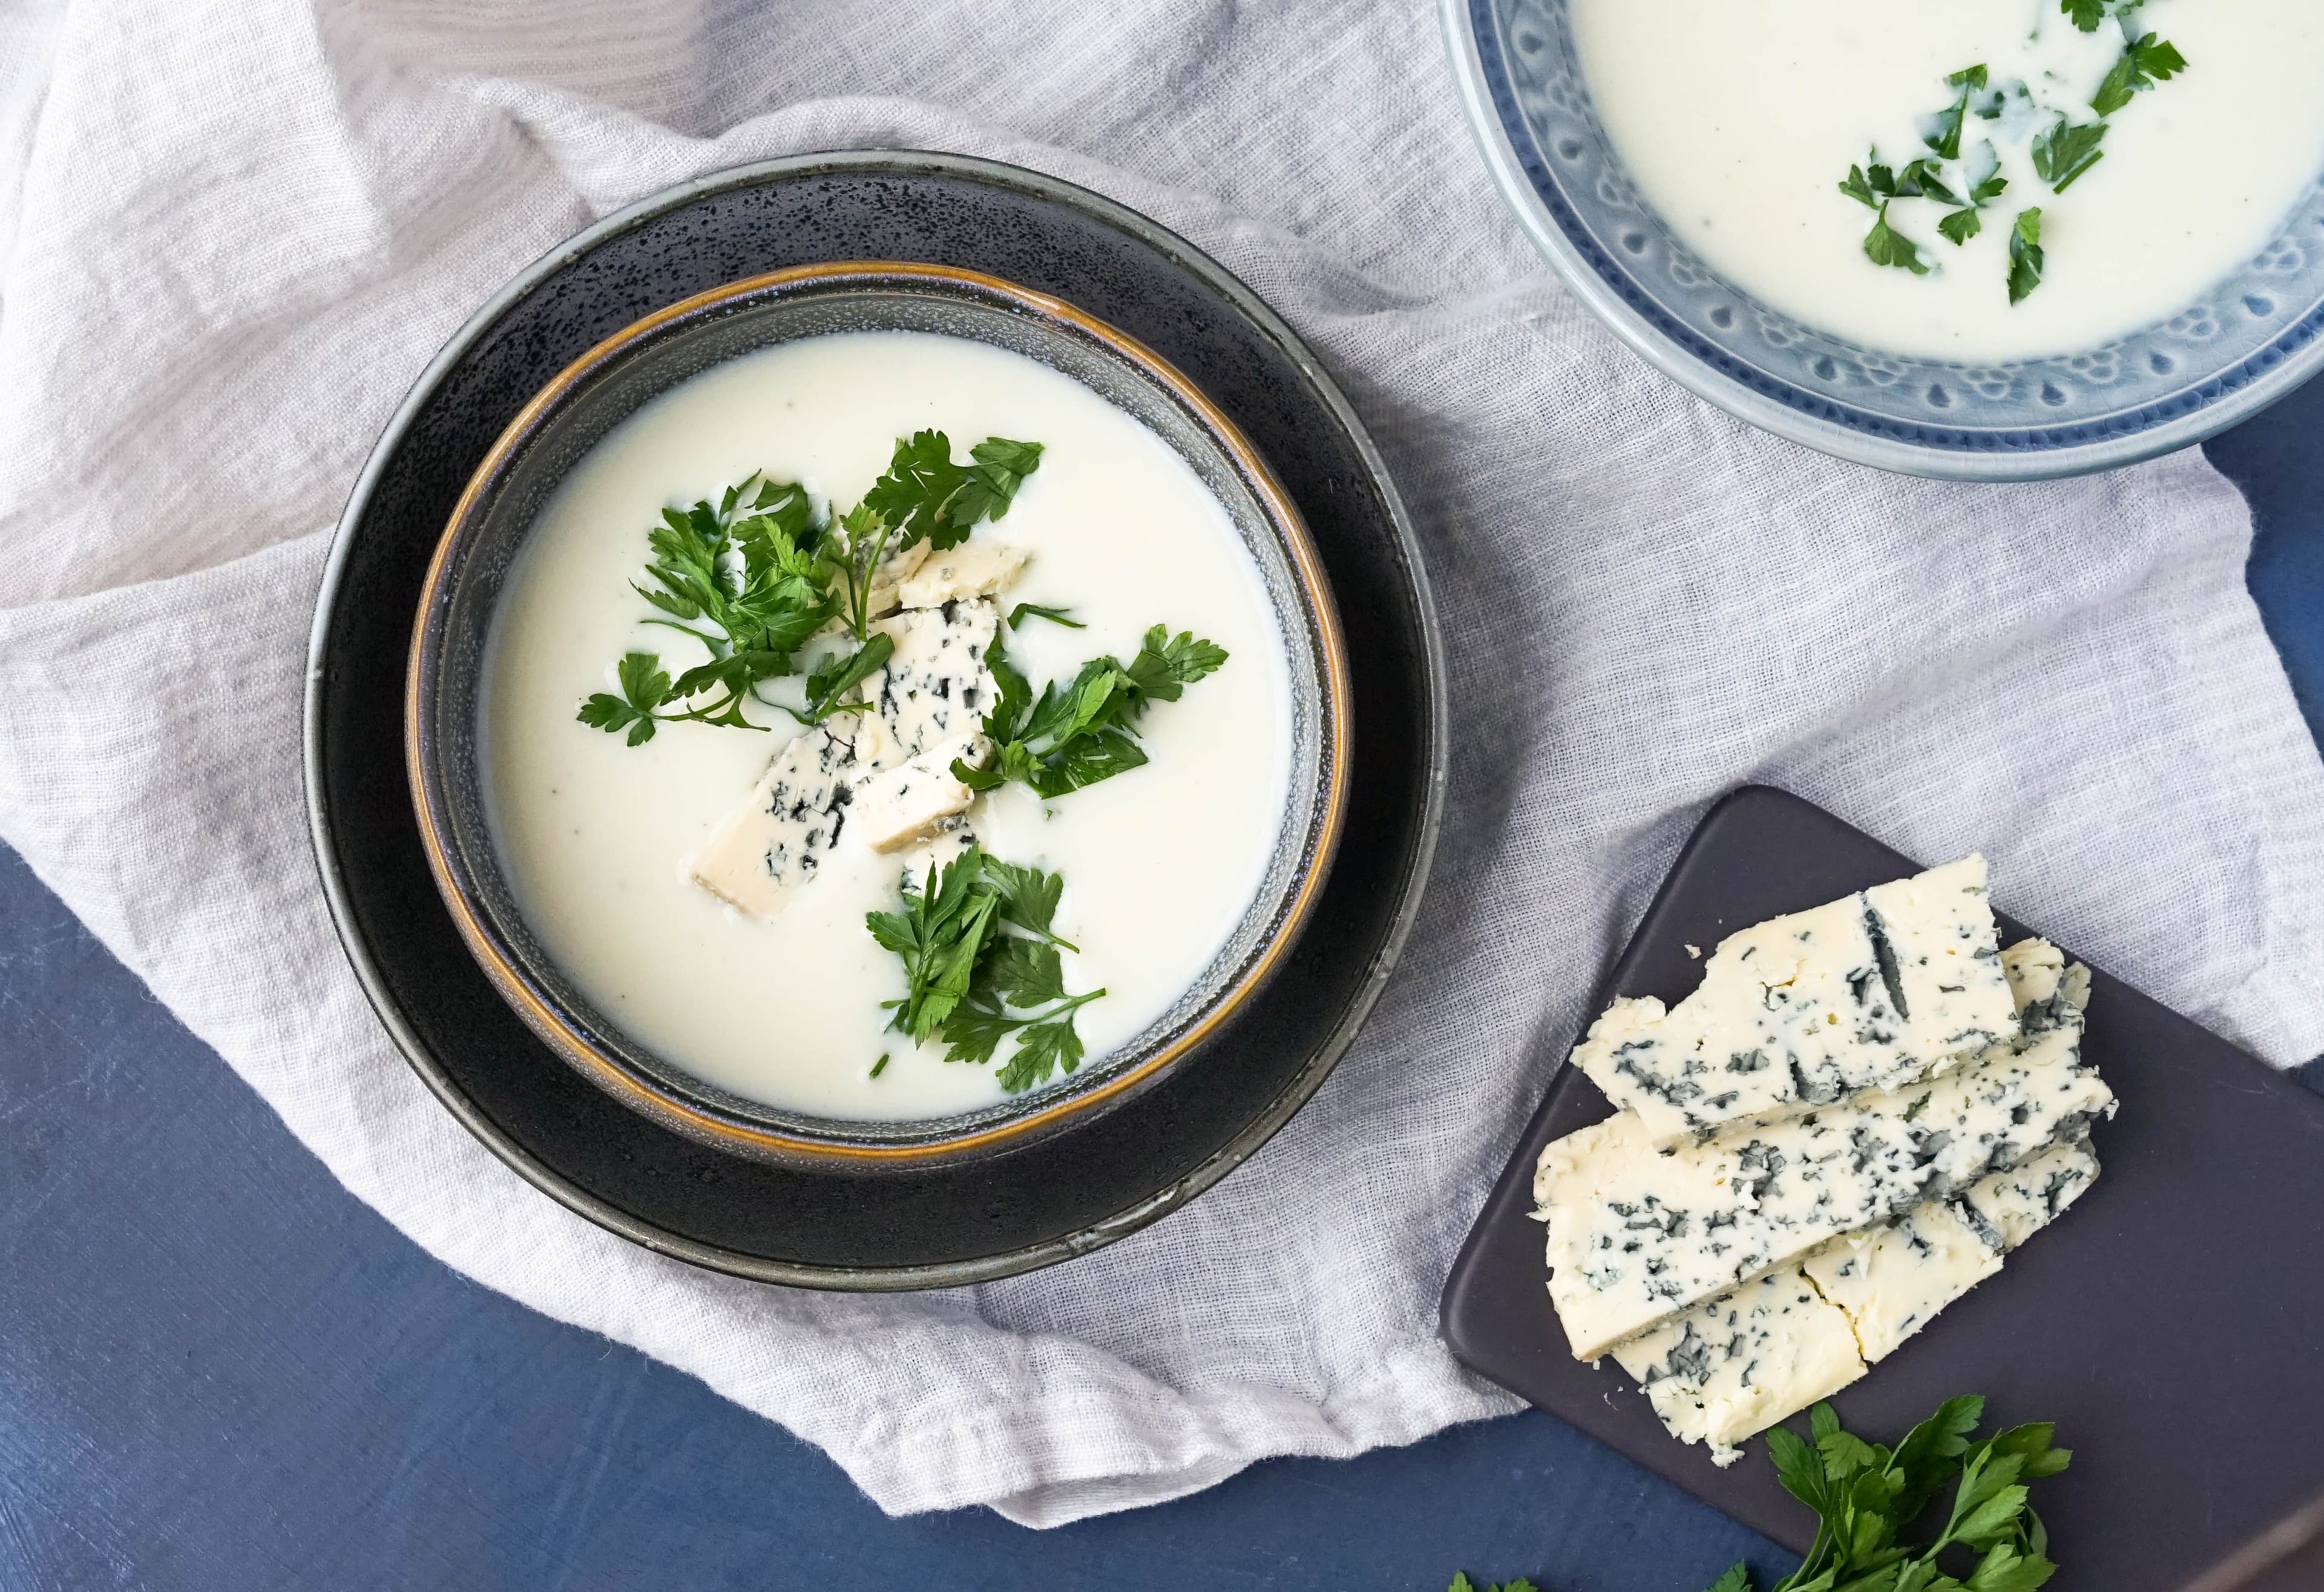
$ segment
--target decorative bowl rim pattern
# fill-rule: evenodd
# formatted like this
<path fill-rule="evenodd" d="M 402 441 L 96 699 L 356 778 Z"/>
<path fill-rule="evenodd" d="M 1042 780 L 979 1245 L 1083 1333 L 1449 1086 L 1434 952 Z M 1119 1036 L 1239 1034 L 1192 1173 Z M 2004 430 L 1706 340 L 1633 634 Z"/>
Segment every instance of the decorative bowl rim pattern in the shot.
<path fill-rule="evenodd" d="M 1523 228 L 1570 290 L 1647 363 L 1696 395 L 1773 434 L 1840 458 L 1902 474 L 1967 481 L 2034 480 L 2080 474 L 2138 462 L 2196 444 L 2265 408 L 2324 367 L 2324 302 L 2315 303 L 2236 358 L 2157 399 L 2047 426 L 1969 427 L 1919 424 L 1818 392 L 1728 349 L 1666 309 L 1591 231 L 1558 183 L 1519 102 L 1500 32 L 1510 0 L 1440 0 L 1440 16 L 1462 104 L 1492 178 Z M 1958 373 L 1969 367 L 1959 362 L 1909 360 L 1910 365 Z M 1995 367 L 2019 372 L 2052 363 L 2044 359 Z M 1753 304 L 1748 294 L 1728 288 L 1735 300 Z M 1902 357 L 1866 353 L 1875 362 Z"/>
<path fill-rule="evenodd" d="M 655 310 L 607 336 L 569 363 L 522 406 L 481 459 L 448 518 L 428 566 L 413 628 L 404 692 L 405 759 L 423 851 L 438 892 L 465 944 L 496 991 L 555 1054 L 623 1103 L 678 1132 L 737 1154 L 807 1165 L 903 1168 L 993 1152 L 1044 1136 L 1147 1087 L 1218 1029 L 1259 990 L 1300 935 L 1331 870 L 1347 811 L 1351 705 L 1348 660 L 1333 594 L 1301 512 L 1240 428 L 1172 363 L 1135 338 L 1060 299 L 979 271 L 916 261 L 836 260 L 789 267 L 724 283 Z M 970 1118 L 962 1131 L 888 1142 L 786 1129 L 688 1101 L 599 1044 L 538 981 L 475 898 L 458 867 L 437 738 L 426 732 L 456 556 L 501 478 L 567 400 L 668 329 L 787 292 L 908 292 L 914 285 L 954 290 L 1082 335 L 1163 391 L 1227 461 L 1279 541 L 1317 645 L 1322 799 L 1298 865 L 1265 937 L 1229 980 L 1146 1055 L 1088 1089 L 1024 1096 L 1025 1107 L 995 1119 Z"/>

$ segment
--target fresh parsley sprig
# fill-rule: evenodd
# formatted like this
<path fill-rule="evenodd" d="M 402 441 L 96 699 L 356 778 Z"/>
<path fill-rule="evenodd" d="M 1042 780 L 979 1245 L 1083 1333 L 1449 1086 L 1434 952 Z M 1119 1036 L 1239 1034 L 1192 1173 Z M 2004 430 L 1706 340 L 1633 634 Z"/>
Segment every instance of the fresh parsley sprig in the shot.
<path fill-rule="evenodd" d="M 577 715 L 582 722 L 613 732 L 625 732 L 632 747 L 650 740 L 659 722 L 692 721 L 759 730 L 742 711 L 760 682 L 793 672 L 794 653 L 833 615 L 828 565 L 818 557 L 820 534 L 804 489 L 755 474 L 727 490 L 715 508 L 706 499 L 687 509 L 669 508 L 648 536 L 653 559 L 633 589 L 658 612 L 646 621 L 678 630 L 702 643 L 711 657 L 672 678 L 661 669 L 658 654 L 634 650 L 615 671 L 621 695 L 601 692 L 587 697 Z"/>
<path fill-rule="evenodd" d="M 1178 700 L 1186 686 L 1210 675 L 1228 660 L 1227 651 L 1185 630 L 1174 637 L 1159 623 L 1145 633 L 1139 652 L 1126 665 L 1109 656 L 1091 659 L 1067 682 L 1049 681 L 1036 700 L 1025 677 L 1008 663 L 996 644 L 987 659 L 999 688 L 996 704 L 982 726 L 996 750 L 977 767 L 957 759 L 951 767 L 954 776 L 973 789 L 984 790 L 1015 779 L 1047 800 L 1143 765 L 1148 760 L 1138 742 L 1137 722 L 1149 702 Z"/>
<path fill-rule="evenodd" d="M 1538 1588 L 1528 1579 L 1519 1578 L 1505 1583 L 1496 1583 L 1482 1588 L 1482 1592 L 1538 1592 Z M 1463 1572 L 1456 1571 L 1446 1592 L 1480 1592 L 1480 1588 Z"/>
<path fill-rule="evenodd" d="M 692 721 L 759 730 L 742 713 L 761 683 L 797 673 L 796 653 L 835 616 L 844 620 L 857 650 L 826 658 L 807 676 L 806 708 L 785 710 L 807 724 L 862 705 L 844 701 L 847 693 L 888 660 L 893 642 L 868 634 L 877 574 L 886 560 L 925 539 L 939 549 L 956 546 L 982 520 L 1001 519 L 1044 453 L 1044 445 L 991 437 L 973 446 L 969 465 L 954 464 L 946 434 L 927 428 L 897 441 L 889 468 L 835 528 L 819 522 L 805 488 L 756 473 L 711 502 L 668 510 L 648 536 L 653 560 L 634 589 L 659 612 L 648 621 L 675 629 L 704 644 L 712 657 L 672 679 L 653 652 L 632 652 L 616 667 L 618 690 L 588 696 L 577 714 L 580 722 L 643 744 L 661 722 Z"/>
<path fill-rule="evenodd" d="M 867 914 L 866 927 L 877 942 L 903 960 L 907 995 L 889 1003 L 892 1027 L 918 1043 L 940 1036 L 949 1061 L 989 1064 L 1003 1037 L 1016 1035 L 1016 1047 L 997 1078 L 1004 1091 L 1015 1094 L 1045 1081 L 1059 1069 L 1071 1074 L 1086 1054 L 1074 1026 L 1074 1013 L 1106 993 L 1102 989 L 1078 995 L 1066 994 L 1059 951 L 1077 949 L 1053 931 L 1063 885 L 1061 876 L 992 858 L 973 844 L 920 889 L 908 873 L 902 884 L 902 911 Z"/>
<path fill-rule="evenodd" d="M 1772 1592 L 2034 1592 L 2055 1574 L 2043 1526 L 2029 1504 L 2029 1483 L 2067 1469 L 2071 1451 L 2054 1447 L 2052 1423 L 2025 1424 L 1974 1440 L 1986 1403 L 1978 1394 L 1949 1399 L 1891 1449 L 1844 1431 L 1830 1404 L 1818 1403 L 1810 1414 L 1812 1442 L 1779 1425 L 1767 1432 L 1769 1452 L 1784 1488 L 1817 1513 L 1820 1526 L 1804 1563 Z M 1914 1547 L 1897 1538 L 1950 1484 L 1954 1495 L 1934 1541 Z M 1751 1592 L 1748 1567 L 1738 1562 L 1719 1578 L 1709 1592 Z M 1964 1577 L 1944 1569 L 1939 1556 L 1950 1552 L 1962 1563 Z"/>
<path fill-rule="evenodd" d="M 889 468 L 863 498 L 863 505 L 896 529 L 898 552 L 925 538 L 938 551 L 955 547 L 981 520 L 1003 519 L 1025 479 L 1038 469 L 1044 445 L 992 437 L 973 446 L 968 465 L 953 462 L 949 439 L 940 431 L 925 429 L 898 441 Z"/>

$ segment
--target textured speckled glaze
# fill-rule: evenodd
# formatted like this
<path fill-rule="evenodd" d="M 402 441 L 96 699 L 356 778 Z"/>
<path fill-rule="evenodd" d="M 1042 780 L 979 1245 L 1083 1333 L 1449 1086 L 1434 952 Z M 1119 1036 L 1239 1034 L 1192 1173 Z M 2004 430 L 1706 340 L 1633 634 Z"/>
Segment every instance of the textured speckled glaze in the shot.
<path fill-rule="evenodd" d="M 1568 0 L 1441 0 L 1449 45 L 1471 117 L 1497 181 L 1530 234 L 1572 290 L 1649 362 L 1702 397 L 1778 435 L 1868 465 L 1936 477 L 1995 480 L 2059 476 L 2112 467 L 2190 445 L 2255 412 L 2314 373 L 2324 354 L 2324 179 L 2310 184 L 2273 242 L 2198 301 L 2163 322 L 2083 354 L 1983 365 L 1900 357 L 1850 343 L 1775 311 L 1742 293 L 1686 248 L 1641 198 L 1601 129 L 1572 50 Z"/>
<path fill-rule="evenodd" d="M 1296 336 L 1240 283 L 1182 240 L 1098 196 L 1033 173 L 961 156 L 858 152 L 776 161 L 695 179 L 609 217 L 528 269 L 484 307 L 422 376 L 358 479 L 325 570 L 310 655 L 306 729 L 309 812 L 323 881 L 350 959 L 380 1015 L 420 1076 L 464 1124 L 522 1176 L 583 1215 L 650 1247 L 749 1277 L 823 1287 L 892 1290 L 973 1282 L 1065 1259 L 1136 1230 L 1208 1187 L 1260 1146 L 1321 1083 L 1370 1009 L 1407 934 L 1434 842 L 1446 756 L 1443 648 L 1410 524 L 1352 411 Z M 1350 661 L 1355 767 L 1336 865 L 1306 931 L 1266 991 L 1147 1091 L 1089 1126 L 989 1160 L 860 1177 L 768 1164 L 701 1145 L 622 1107 L 558 1059 L 503 1002 L 463 946 L 431 879 L 409 800 L 401 727 L 403 666 L 422 577 L 452 508 L 495 437 L 549 379 L 586 351 L 644 316 L 721 284 L 798 264 L 844 259 L 919 260 L 979 270 L 1064 299 L 1143 342 L 1191 380 L 1248 435 L 1302 512 L 1340 605 Z"/>

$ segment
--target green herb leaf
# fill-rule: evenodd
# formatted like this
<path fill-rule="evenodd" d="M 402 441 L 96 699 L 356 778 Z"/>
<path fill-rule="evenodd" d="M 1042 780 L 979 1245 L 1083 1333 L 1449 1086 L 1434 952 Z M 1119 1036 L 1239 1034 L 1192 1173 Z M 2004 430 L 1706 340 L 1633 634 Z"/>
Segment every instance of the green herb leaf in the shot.
<path fill-rule="evenodd" d="M 1917 245 L 1890 226 L 1887 217 L 1887 207 L 1885 203 L 1880 207 L 1875 225 L 1866 237 L 1863 247 L 1866 256 L 1877 265 L 1904 268 L 1917 275 L 1926 275 L 1932 267 L 1923 259 Z"/>
<path fill-rule="evenodd" d="M 1747 1562 L 1738 1561 L 1728 1568 L 1705 1592 L 1753 1592 L 1753 1582 Z"/>
<path fill-rule="evenodd" d="M 2007 283 L 2010 302 L 2015 305 L 2032 293 L 2041 283 L 2046 258 L 2040 242 L 2043 212 L 2037 207 L 2020 212 L 2014 222 L 2009 243 L 2010 267 Z"/>
<path fill-rule="evenodd" d="M 2089 105 L 2101 116 L 2110 115 L 2128 105 L 2135 94 L 2171 78 L 2186 69 L 2188 63 L 2175 46 L 2151 32 L 2128 41 L 2124 51 L 2106 75 Z"/>
<path fill-rule="evenodd" d="M 1214 672 L 1227 661 L 1230 654 L 1213 643 L 1185 631 L 1171 639 L 1165 625 L 1156 625 L 1144 634 L 1140 650 L 1125 670 L 1139 696 L 1132 711 L 1140 710 L 1148 700 L 1178 701 L 1185 686 L 1197 682 Z"/>
<path fill-rule="evenodd" d="M 1105 994 L 1102 989 L 1067 1003 L 1065 1008 L 1042 1021 L 1028 1024 L 1018 1033 L 1016 1051 L 996 1079 L 1005 1092 L 1019 1092 L 1047 1080 L 1058 1069 L 1070 1075 L 1082 1060 L 1085 1052 L 1074 1026 L 1073 1010 L 1081 1004 Z"/>
<path fill-rule="evenodd" d="M 945 1062 L 981 1065 L 990 1063 L 1001 1040 L 1024 1024 L 1020 1020 L 987 1008 L 965 1004 L 954 1008 L 940 1031 L 946 1046 Z"/>
<path fill-rule="evenodd" d="M 1964 244 L 1971 238 L 1978 235 L 1982 228 L 1981 217 L 1976 208 L 1969 207 L 1950 212 L 1939 220 L 1938 228 L 1940 234 L 1957 245 Z"/>
<path fill-rule="evenodd" d="M 1056 945 L 1026 936 L 1007 936 L 996 943 L 981 980 L 1010 1005 L 1025 1010 L 1065 998 L 1061 960 Z"/>
<path fill-rule="evenodd" d="M 2058 193 L 2062 193 L 2104 157 L 2099 147 L 2107 129 L 2104 122 L 2077 125 L 2062 117 L 2034 140 L 2031 159 L 2038 176 Z"/>
<path fill-rule="evenodd" d="M 1012 629 L 1019 627 L 1028 618 L 1041 618 L 1065 628 L 1079 630 L 1086 628 L 1084 622 L 1071 618 L 1067 610 L 1020 602 L 1009 614 L 1007 623 Z"/>
<path fill-rule="evenodd" d="M 669 676 L 660 669 L 658 655 L 633 650 L 623 657 L 616 669 L 622 695 L 596 692 L 586 700 L 576 716 L 580 722 L 613 733 L 628 730 L 627 744 L 634 747 L 652 739 L 656 729 L 654 713 L 670 695 L 672 684 Z"/>
<path fill-rule="evenodd" d="M 1862 167 L 1851 164 L 1847 179 L 1838 184 L 1840 191 L 1867 207 L 1877 210 L 1881 198 L 1871 187 Z"/>
<path fill-rule="evenodd" d="M 851 654 L 832 656 L 807 676 L 806 711 L 794 713 L 803 723 L 818 723 L 836 711 L 859 711 L 867 704 L 842 703 L 846 694 L 884 666 L 893 653 L 893 639 L 885 632 L 872 636 L 862 648 Z"/>
<path fill-rule="evenodd" d="M 939 551 L 958 545 L 981 520 L 1003 518 L 1025 480 L 1038 468 L 1044 445 L 990 437 L 971 450 L 971 463 L 964 465 L 952 460 L 950 441 L 944 433 L 928 428 L 898 440 L 888 469 L 866 494 L 862 503 L 896 530 L 895 551 L 926 539 Z"/>
<path fill-rule="evenodd" d="M 1053 932 L 1054 916 L 1062 896 L 1063 877 L 1028 865 L 1012 864 L 987 856 L 982 873 L 1000 896 L 1003 920 L 1041 937 L 1076 950 L 1066 942 L 1057 941 Z"/>
<path fill-rule="evenodd" d="M 2095 32 L 2108 13 L 2103 0 L 2061 0 L 2061 11 L 2071 20 L 2075 27 L 2084 32 Z"/>

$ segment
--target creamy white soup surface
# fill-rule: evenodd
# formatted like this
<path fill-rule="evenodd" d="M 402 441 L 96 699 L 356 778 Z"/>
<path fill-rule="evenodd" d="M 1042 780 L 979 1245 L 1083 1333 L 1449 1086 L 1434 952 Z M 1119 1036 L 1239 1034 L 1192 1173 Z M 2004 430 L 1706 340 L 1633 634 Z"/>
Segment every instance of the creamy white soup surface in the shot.
<path fill-rule="evenodd" d="M 1989 363 L 2086 350 L 2174 315 L 2266 245 L 2324 164 L 2324 8 L 2312 0 L 2150 0 L 2080 32 L 2053 0 L 1572 0 L 1573 39 L 1600 120 L 1643 195 L 1687 245 L 1739 288 L 1776 309 L 1868 347 L 1915 356 Z M 1974 163 L 1988 142 L 2006 189 L 1982 207 L 1978 235 L 1957 245 L 1938 229 L 1953 205 L 1918 196 L 1891 205 L 1890 225 L 1918 249 L 1928 273 L 1874 263 L 1863 248 L 1875 213 L 1838 190 L 1850 170 L 1877 158 L 1895 171 L 1929 152 L 1930 120 L 1959 95 L 1945 79 L 1977 64 L 1987 69 L 1984 106 L 2001 114 L 1966 118 L 1961 156 Z M 2105 121 L 2101 159 L 2055 193 L 2033 163 L 2033 140 L 2061 117 L 2083 124 Z M 2173 47 L 2187 65 L 2101 118 L 2092 105 L 2131 40 L 2149 35 Z M 2012 220 L 2028 206 L 2040 207 L 2041 285 L 2013 305 L 2009 292 Z"/>
<path fill-rule="evenodd" d="M 613 661 L 633 649 L 657 651 L 671 674 L 707 655 L 699 644 L 658 626 L 632 587 L 648 558 L 646 534 L 666 507 L 712 499 L 754 472 L 804 485 L 818 504 L 853 505 L 886 468 L 898 438 L 930 427 L 947 433 L 956 459 L 987 436 L 1042 443 L 1045 451 L 1004 517 L 978 525 L 965 548 L 1002 545 L 1029 555 L 1022 571 L 993 601 L 1004 615 L 1025 603 L 1067 609 L 1082 630 L 1030 619 L 1001 631 L 1007 659 L 1038 689 L 1103 654 L 1128 661 L 1157 622 L 1216 642 L 1229 660 L 1173 701 L 1150 703 L 1136 723 L 1148 764 L 1045 801 L 1019 782 L 978 796 L 964 818 L 985 851 L 1063 877 L 1054 932 L 1077 948 L 1060 954 L 1068 989 L 1107 991 L 1073 1014 L 1091 1065 L 1160 1017 L 1211 962 L 1259 887 L 1286 803 L 1292 706 L 1284 644 L 1259 573 L 1221 503 L 1161 438 L 1084 386 L 1038 362 L 973 341 L 906 332 L 811 338 L 720 364 L 656 400 L 593 449 L 549 502 L 512 572 L 493 634 L 481 725 L 492 829 L 529 925 L 586 996 L 627 1033 L 679 1068 L 745 1098 L 814 1116 L 882 1121 L 940 1117 L 1000 1101 L 1007 1041 L 991 1064 L 954 1062 L 890 1030 L 882 1003 L 907 993 L 902 962 L 865 930 L 866 913 L 898 909 L 902 873 L 954 852 L 936 845 L 875 852 L 861 823 L 846 826 L 808 881 L 763 917 L 722 902 L 691 876 L 697 854 L 799 729 L 778 709 L 750 708 L 767 732 L 696 723 L 666 723 L 642 746 L 576 721 L 577 704 L 614 686 Z M 766 697 L 802 700 L 792 680 L 763 687 Z"/>

